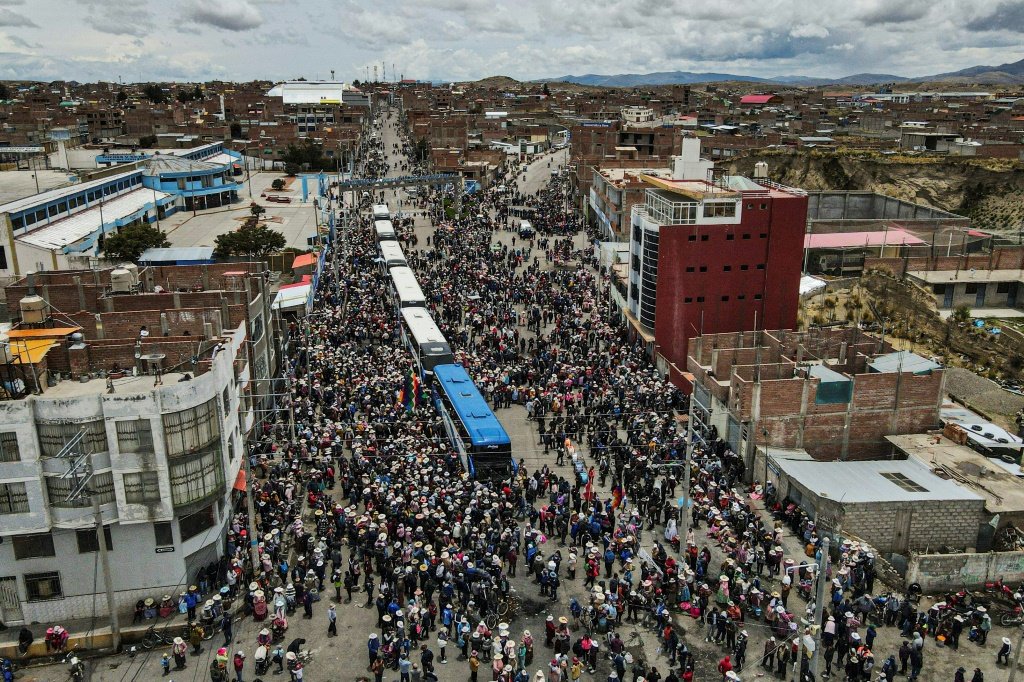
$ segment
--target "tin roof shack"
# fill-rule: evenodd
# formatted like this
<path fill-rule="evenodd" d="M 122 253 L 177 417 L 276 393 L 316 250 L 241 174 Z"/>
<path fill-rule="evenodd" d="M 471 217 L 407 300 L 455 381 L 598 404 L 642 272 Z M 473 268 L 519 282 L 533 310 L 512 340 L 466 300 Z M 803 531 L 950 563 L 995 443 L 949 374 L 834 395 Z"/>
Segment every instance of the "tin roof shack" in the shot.
<path fill-rule="evenodd" d="M 907 456 L 922 463 L 937 475 L 955 482 L 981 496 L 985 502 L 986 522 L 977 547 L 978 551 L 999 550 L 1007 547 L 993 547 L 993 535 L 1008 525 L 1024 528 L 1024 482 L 1020 465 L 985 456 L 964 445 L 938 433 L 889 436 L 897 456 Z M 951 424 L 946 430 L 955 432 L 960 428 Z"/>
<path fill-rule="evenodd" d="M 769 467 L 778 472 L 780 495 L 788 497 L 807 512 L 824 532 L 837 535 L 853 535 L 885 554 L 897 554 L 949 547 L 961 550 L 975 547 L 981 526 L 986 522 L 985 498 L 951 480 L 938 476 L 917 459 L 895 460 L 827 462 L 780 456 L 772 449 L 769 453 Z"/>

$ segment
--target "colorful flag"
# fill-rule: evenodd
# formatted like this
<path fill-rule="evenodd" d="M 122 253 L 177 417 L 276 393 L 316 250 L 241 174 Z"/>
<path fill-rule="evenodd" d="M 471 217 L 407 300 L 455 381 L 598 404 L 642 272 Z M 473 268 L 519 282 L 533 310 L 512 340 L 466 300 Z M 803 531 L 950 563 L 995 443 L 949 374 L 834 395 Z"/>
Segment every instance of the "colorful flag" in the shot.
<path fill-rule="evenodd" d="M 422 388 L 420 378 L 414 367 L 410 370 L 411 376 L 411 383 L 412 405 L 413 409 L 418 407 L 422 398 Z"/>

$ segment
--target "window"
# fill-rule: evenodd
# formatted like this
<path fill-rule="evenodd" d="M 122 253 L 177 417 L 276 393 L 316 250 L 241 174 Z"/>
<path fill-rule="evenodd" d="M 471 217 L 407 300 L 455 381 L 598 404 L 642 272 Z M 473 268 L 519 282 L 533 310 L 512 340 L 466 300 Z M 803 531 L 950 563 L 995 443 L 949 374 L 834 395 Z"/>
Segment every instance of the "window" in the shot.
<path fill-rule="evenodd" d="M 15 462 L 20 461 L 20 449 L 17 440 L 17 434 L 14 432 L 2 432 L 0 435 L 0 462 Z"/>
<path fill-rule="evenodd" d="M 707 272 L 707 266 L 700 266 L 699 269 L 700 272 Z"/>
<path fill-rule="evenodd" d="M 756 269 L 759 270 L 763 270 L 765 269 L 765 265 L 763 264 L 757 264 Z"/>
<path fill-rule="evenodd" d="M 965 284 L 965 294 L 976 294 L 978 289 L 977 284 Z"/>
<path fill-rule="evenodd" d="M 946 285 L 944 284 L 935 284 L 932 288 L 933 294 L 939 295 L 943 295 L 945 293 Z"/>
<path fill-rule="evenodd" d="M 753 203 L 748 202 L 746 206 L 746 209 L 749 210 L 753 210 Z"/>
<path fill-rule="evenodd" d="M 768 237 L 767 233 L 760 233 L 759 236 L 759 238 L 764 239 Z"/>
<path fill-rule="evenodd" d="M 996 293 L 1001 294 L 1008 294 L 1010 290 L 1010 282 L 1002 282 L 997 284 Z"/>
<path fill-rule="evenodd" d="M 692 266 L 687 266 L 686 268 L 686 272 L 689 273 L 691 273 L 695 271 L 695 268 Z"/>
<path fill-rule="evenodd" d="M 186 541 L 191 538 L 211 528 L 215 525 L 215 505 L 211 504 L 206 507 L 186 516 L 182 516 L 179 520 L 179 525 L 182 542 Z"/>
<path fill-rule="evenodd" d="M 19 560 L 46 557 L 55 557 L 55 552 L 53 540 L 51 533 L 36 534 L 16 536 L 12 537 L 15 558 Z"/>
<path fill-rule="evenodd" d="M 77 489 L 77 482 L 72 478 L 62 479 L 56 476 L 49 476 L 45 478 L 48 497 L 50 506 L 65 508 L 81 506 L 85 503 L 79 500 L 70 500 L 66 499 Z M 111 503 L 116 499 L 113 486 L 113 477 L 111 472 L 94 474 L 88 485 L 89 494 L 97 495 L 101 504 Z"/>
<path fill-rule="evenodd" d="M 738 295 L 737 296 L 737 300 L 744 300 L 746 299 L 746 295 L 742 294 Z"/>
<path fill-rule="evenodd" d="M 726 218 L 735 217 L 737 208 L 736 202 L 705 202 L 703 206 L 703 216 L 706 218 Z"/>
<path fill-rule="evenodd" d="M 702 242 L 706 241 L 709 241 L 709 235 L 701 235 L 700 241 L 701 240 Z"/>
<path fill-rule="evenodd" d="M 216 397 L 194 408 L 163 415 L 163 422 L 168 457 L 175 457 L 199 450 L 214 443 L 220 435 L 217 413 Z"/>
<path fill-rule="evenodd" d="M 46 457 L 53 457 L 59 454 L 66 444 L 84 428 L 85 432 L 82 444 L 85 451 L 91 453 L 106 452 L 108 448 L 105 425 L 103 420 L 98 420 L 82 423 L 38 423 L 37 427 L 42 455 Z"/>
<path fill-rule="evenodd" d="M 88 529 L 76 530 L 76 536 L 79 554 L 98 552 L 99 548 L 94 527 Z M 111 535 L 111 530 L 109 526 L 105 526 L 103 529 L 105 543 L 107 551 L 113 551 L 113 545 Z"/>
<path fill-rule="evenodd" d="M 153 524 L 155 540 L 155 546 L 160 547 L 173 546 L 174 544 L 172 525 L 170 522 L 156 522 Z"/>
<path fill-rule="evenodd" d="M 703 303 L 705 299 L 704 298 L 703 296 L 698 296 L 695 300 L 699 303 Z"/>
<path fill-rule="evenodd" d="M 746 271 L 749 269 L 749 265 L 745 264 L 744 264 L 740 266 L 740 270 L 742 271 Z"/>
<path fill-rule="evenodd" d="M 762 298 L 762 294 L 755 294 L 754 297 L 755 300 L 761 300 Z"/>
<path fill-rule="evenodd" d="M 761 203 L 760 206 L 760 210 L 767 210 L 767 203 Z"/>
<path fill-rule="evenodd" d="M 5 514 L 9 514 L 26 513 L 30 511 L 27 495 L 25 483 L 5 483 L 0 485 L 0 515 Z"/>
<path fill-rule="evenodd" d="M 8 269 L 8 264 L 6 254 L 6 248 L 0 245 L 0 269 Z"/>
<path fill-rule="evenodd" d="M 691 303 L 693 302 L 693 298 L 691 297 L 685 297 L 684 299 L 684 303 Z"/>
<path fill-rule="evenodd" d="M 745 234 L 743 234 L 742 237 L 743 240 L 747 240 L 751 239 L 751 234 L 747 233 Z"/>
<path fill-rule="evenodd" d="M 223 468 L 219 449 L 189 455 L 170 462 L 170 477 L 172 502 L 175 507 L 183 507 L 223 493 L 224 484 Z"/>
<path fill-rule="evenodd" d="M 223 406 L 225 413 L 230 413 L 230 394 L 227 386 L 226 385 L 222 392 L 222 398 Z"/>
<path fill-rule="evenodd" d="M 147 419 L 116 421 L 115 426 L 119 452 L 128 453 L 150 453 L 154 451 L 151 422 Z"/>
<path fill-rule="evenodd" d="M 129 473 L 122 475 L 125 493 L 125 502 L 130 503 L 146 503 L 159 500 L 160 496 L 158 472 L 152 471 Z"/>
<path fill-rule="evenodd" d="M 731 298 L 727 295 L 721 297 L 721 301 L 724 302 L 728 302 L 730 299 Z"/>
<path fill-rule="evenodd" d="M 880 472 L 881 476 L 893 483 L 902 489 L 908 492 L 925 493 L 930 492 L 925 488 L 909 478 L 904 474 L 900 472 Z"/>
<path fill-rule="evenodd" d="M 258 314 L 252 319 L 251 328 L 251 339 L 252 343 L 258 343 L 262 338 L 264 334 L 265 328 L 264 322 L 262 314 Z"/>
<path fill-rule="evenodd" d="M 28 601 L 39 601 L 63 598 L 60 576 L 58 572 L 47 572 L 45 573 L 25 574 L 24 578 L 26 586 L 26 592 L 28 597 Z"/>
<path fill-rule="evenodd" d="M 726 236 L 726 240 L 728 241 L 732 241 L 735 240 L 735 235 L 733 234 L 727 234 Z"/>
<path fill-rule="evenodd" d="M 58 208 L 56 204 L 55 204 L 48 206 L 47 211 L 48 209 L 48 215 L 51 217 L 55 216 L 58 212 Z"/>
<path fill-rule="evenodd" d="M 689 235 L 688 240 L 688 241 L 693 242 L 697 241 L 697 236 L 695 235 Z"/>
<path fill-rule="evenodd" d="M 723 266 L 723 271 L 725 272 L 729 272 L 732 270 L 732 266 L 730 265 L 727 265 Z"/>

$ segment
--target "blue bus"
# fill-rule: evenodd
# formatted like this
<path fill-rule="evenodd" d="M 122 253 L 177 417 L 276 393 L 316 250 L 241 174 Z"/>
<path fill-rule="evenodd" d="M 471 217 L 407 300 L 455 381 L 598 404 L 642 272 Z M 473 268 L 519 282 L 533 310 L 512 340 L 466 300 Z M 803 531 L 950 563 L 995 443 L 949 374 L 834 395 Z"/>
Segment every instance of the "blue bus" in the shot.
<path fill-rule="evenodd" d="M 451 443 L 458 453 L 465 469 L 471 477 L 482 480 L 500 481 L 509 478 L 516 473 L 517 467 L 512 455 L 510 438 L 463 367 L 455 364 L 442 364 L 434 367 L 434 380 L 432 388 L 435 405 L 440 413 Z"/>

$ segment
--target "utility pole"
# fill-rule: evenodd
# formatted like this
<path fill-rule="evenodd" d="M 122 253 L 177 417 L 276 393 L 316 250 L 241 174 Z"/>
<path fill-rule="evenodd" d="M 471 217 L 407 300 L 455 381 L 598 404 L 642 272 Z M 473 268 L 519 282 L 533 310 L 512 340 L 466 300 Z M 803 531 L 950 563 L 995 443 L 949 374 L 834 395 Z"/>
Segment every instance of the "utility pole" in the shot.
<path fill-rule="evenodd" d="M 1019 662 L 1021 654 L 1021 649 L 1022 639 L 1018 639 L 1014 656 L 1013 662 L 1008 679 L 1008 682 L 1015 682 Z"/>
<path fill-rule="evenodd" d="M 84 447 L 85 428 L 68 441 L 56 456 L 68 462 L 68 468 L 59 478 L 63 480 L 72 479 L 76 483 L 64 501 L 79 502 L 89 497 L 94 517 L 94 526 L 103 574 L 112 635 L 112 647 L 115 652 L 119 651 L 121 638 L 119 618 L 110 570 L 108 552 L 99 497 L 89 487 L 93 474 L 91 453 L 86 452 Z"/>
<path fill-rule="evenodd" d="M 829 564 L 830 539 L 826 535 L 822 540 L 816 575 L 816 597 L 814 623 L 812 624 L 815 647 L 811 664 L 811 671 L 814 679 L 818 679 L 818 673 L 821 656 L 821 641 L 822 621 L 825 598 L 825 590 L 828 583 L 827 576 L 827 568 Z"/>
<path fill-rule="evenodd" d="M 694 398 L 691 394 L 689 405 L 686 438 L 684 445 L 684 453 L 685 459 L 684 476 L 682 484 L 682 492 L 683 504 L 681 509 L 682 535 L 680 543 L 680 554 L 685 553 L 684 544 L 689 534 L 691 526 L 691 516 L 689 509 L 691 499 L 690 495 L 693 449 L 693 408 Z"/>

